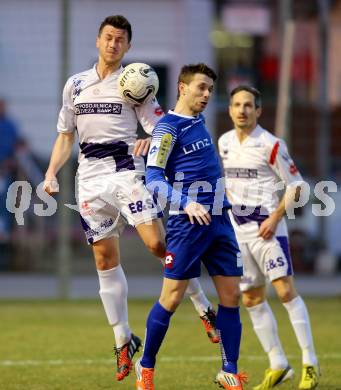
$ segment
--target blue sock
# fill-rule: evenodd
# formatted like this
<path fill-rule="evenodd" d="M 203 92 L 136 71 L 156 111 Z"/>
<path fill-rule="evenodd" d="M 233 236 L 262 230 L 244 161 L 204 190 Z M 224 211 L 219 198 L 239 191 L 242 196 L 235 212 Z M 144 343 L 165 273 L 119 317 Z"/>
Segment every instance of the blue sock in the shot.
<path fill-rule="evenodd" d="M 240 319 L 239 307 L 225 307 L 221 305 L 218 305 L 217 320 L 216 327 L 220 334 L 220 343 L 222 355 L 222 369 L 226 372 L 237 374 L 237 363 L 239 356 L 240 342 L 241 338 L 242 326 Z"/>
<path fill-rule="evenodd" d="M 163 308 L 158 301 L 153 307 L 150 312 L 147 320 L 146 329 L 146 333 L 144 349 L 143 356 L 141 361 L 141 365 L 146 368 L 154 368 L 156 360 L 156 356 L 162 343 L 168 329 L 169 325 L 170 319 L 173 313 Z"/>

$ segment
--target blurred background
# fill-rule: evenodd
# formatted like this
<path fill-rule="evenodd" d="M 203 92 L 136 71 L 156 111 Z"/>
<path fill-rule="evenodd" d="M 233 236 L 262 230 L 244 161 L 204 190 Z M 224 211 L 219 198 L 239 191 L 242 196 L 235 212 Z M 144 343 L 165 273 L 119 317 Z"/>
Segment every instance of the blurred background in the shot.
<path fill-rule="evenodd" d="M 61 101 L 62 87 L 69 76 L 93 66 L 97 58 L 95 40 L 100 22 L 110 14 L 123 14 L 131 22 L 133 29 L 132 47 L 124 62 L 146 62 L 156 69 L 160 80 L 159 101 L 165 110 L 174 107 L 177 75 L 183 63 L 206 62 L 218 72 L 218 79 L 214 98 L 206 112 L 210 129 L 215 140 L 232 126 L 227 114 L 228 92 L 240 83 L 255 85 L 263 93 L 263 113 L 259 122 L 265 128 L 285 138 L 297 166 L 311 187 L 310 198 L 306 206 L 296 211 L 296 218 L 289 221 L 292 254 L 300 290 L 309 294 L 341 294 L 341 244 L 338 233 L 341 228 L 340 191 L 341 169 L 341 69 L 338 58 L 341 47 L 341 0 L 50 0 L 1 0 L 0 9 L 0 297 L 97 297 L 97 278 L 90 248 L 86 244 L 77 213 L 64 204 L 74 204 L 74 177 L 77 165 L 77 150 L 60 175 L 61 192 L 57 198 L 57 212 L 48 206 L 38 186 L 42 182 L 56 134 L 56 123 Z M 127 228 L 121 240 L 122 263 L 128 275 L 131 294 L 151 296 L 159 293 L 162 266 L 147 252 L 132 228 Z M 315 216 L 312 209 L 321 203 L 314 192 L 319 181 L 332 181 L 336 183 L 329 194 L 335 204 L 335 210 L 329 213 L 322 201 L 322 217 Z"/>

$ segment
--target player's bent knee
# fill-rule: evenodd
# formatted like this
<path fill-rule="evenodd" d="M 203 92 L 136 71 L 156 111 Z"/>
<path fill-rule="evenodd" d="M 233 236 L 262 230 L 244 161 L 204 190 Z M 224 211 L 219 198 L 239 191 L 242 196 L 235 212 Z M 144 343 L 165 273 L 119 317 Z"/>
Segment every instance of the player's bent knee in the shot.
<path fill-rule="evenodd" d="M 236 288 L 232 288 L 228 289 L 222 293 L 219 294 L 220 302 L 222 305 L 227 307 L 234 306 L 239 306 L 241 294 L 239 288 L 235 287 Z"/>
<path fill-rule="evenodd" d="M 292 277 L 288 277 L 290 278 L 283 278 L 277 279 L 272 282 L 273 286 L 275 289 L 278 297 L 282 303 L 290 302 L 293 299 L 298 295 L 294 286 L 294 285 Z"/>
<path fill-rule="evenodd" d="M 96 269 L 102 271 L 108 270 L 113 268 L 119 265 L 119 260 L 111 256 L 107 256 L 100 254 L 96 254 L 95 257 Z"/>
<path fill-rule="evenodd" d="M 118 248 L 115 242 L 110 241 L 106 240 L 107 241 L 101 240 L 103 241 L 96 242 L 92 247 L 96 265 L 96 268 L 101 271 L 112 269 L 120 264 L 120 257 Z"/>
<path fill-rule="evenodd" d="M 167 296 L 161 296 L 159 301 L 162 306 L 167 310 L 173 312 L 175 311 L 180 304 L 182 300 L 182 295 L 178 293 L 172 293 Z"/>
<path fill-rule="evenodd" d="M 243 305 L 247 307 L 252 307 L 262 303 L 264 301 L 263 296 L 249 294 L 247 293 L 243 293 L 242 297 Z"/>
<path fill-rule="evenodd" d="M 286 303 L 289 302 L 294 299 L 297 295 L 295 291 L 292 291 L 292 289 L 288 287 L 289 288 L 283 288 L 279 291 L 277 293 L 279 298 L 282 303 Z"/>
<path fill-rule="evenodd" d="M 164 242 L 160 240 L 155 240 L 151 241 L 148 241 L 146 244 L 147 247 L 150 252 L 155 256 L 159 258 L 163 258 L 165 256 L 166 248 Z"/>

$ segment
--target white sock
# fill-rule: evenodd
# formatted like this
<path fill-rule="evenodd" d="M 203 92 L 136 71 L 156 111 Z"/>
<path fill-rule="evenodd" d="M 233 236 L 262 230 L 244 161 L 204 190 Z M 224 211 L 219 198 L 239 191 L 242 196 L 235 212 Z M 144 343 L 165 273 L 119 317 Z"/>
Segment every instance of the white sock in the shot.
<path fill-rule="evenodd" d="M 116 344 L 117 347 L 121 347 L 131 339 L 131 331 L 128 322 L 128 310 L 127 303 L 128 287 L 125 275 L 121 265 L 108 270 L 100 271 L 102 270 L 97 270 L 99 278 L 99 282 L 100 288 L 99 292 L 105 311 L 109 323 L 113 328 Z"/>
<path fill-rule="evenodd" d="M 314 347 L 310 323 L 309 316 L 306 306 L 304 302 L 299 295 L 289 302 L 283 304 L 286 309 L 287 309 L 291 323 L 295 332 L 297 340 L 302 351 L 302 360 L 303 364 L 313 365 L 317 366 L 318 362 Z"/>
<path fill-rule="evenodd" d="M 253 326 L 255 332 L 264 350 L 268 355 L 271 369 L 279 369 L 288 367 L 288 362 L 281 345 L 278 335 L 277 323 L 272 311 L 267 301 L 262 302 L 262 303 L 252 307 L 247 307 Z"/>
<path fill-rule="evenodd" d="M 188 294 L 197 312 L 198 312 L 199 316 L 203 316 L 207 309 L 212 306 L 210 302 L 207 298 L 204 292 L 198 279 L 194 278 L 195 279 L 190 279 L 189 282 L 188 286 L 186 290 L 186 294 Z"/>

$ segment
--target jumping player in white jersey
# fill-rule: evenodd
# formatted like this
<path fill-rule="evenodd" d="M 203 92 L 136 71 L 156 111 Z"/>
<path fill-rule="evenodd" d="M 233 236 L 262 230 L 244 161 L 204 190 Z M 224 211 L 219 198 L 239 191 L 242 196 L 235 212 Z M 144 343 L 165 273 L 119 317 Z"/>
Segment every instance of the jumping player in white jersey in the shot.
<path fill-rule="evenodd" d="M 99 53 L 98 61 L 93 68 L 70 77 L 65 86 L 63 93 L 63 102 L 57 125 L 58 136 L 53 149 L 44 186 L 49 195 L 59 190 L 56 175 L 70 156 L 75 137 L 77 131 L 80 146 L 77 188 L 77 199 L 82 223 L 88 242 L 92 247 L 99 278 L 100 295 L 109 323 L 113 328 L 116 347 L 117 369 L 116 378 L 121 381 L 131 370 L 133 356 L 141 344 L 141 340 L 132 334 L 128 323 L 127 294 L 128 289 L 125 275 L 120 264 L 119 243 L 118 239 L 127 222 L 134 226 L 148 249 L 157 257 L 163 259 L 165 255 L 165 248 L 163 227 L 153 200 L 144 186 L 143 179 L 145 166 L 142 155 L 146 155 L 149 149 L 150 139 L 137 140 L 137 123 L 140 122 L 146 133 L 150 134 L 163 113 L 156 99 L 139 106 L 133 106 L 122 99 L 118 93 L 117 80 L 122 70 L 121 61 L 131 45 L 131 26 L 127 19 L 120 15 L 108 16 L 101 24 L 96 42 Z M 212 342 L 219 342 L 219 338 L 215 331 L 215 314 L 198 281 L 193 279 L 188 291 Z"/>
<path fill-rule="evenodd" d="M 271 389 L 292 378 L 294 373 L 287 360 L 278 337 L 277 324 L 271 309 L 266 300 L 266 292 L 265 287 L 266 279 L 270 280 L 280 300 L 288 312 L 298 343 L 302 350 L 303 369 L 299 389 L 313 389 L 318 385 L 319 375 L 318 361 L 314 348 L 309 317 L 304 301 L 297 293 L 294 285 L 293 272 L 288 243 L 288 234 L 284 216 L 286 209 L 299 193 L 303 180 L 287 151 L 285 143 L 274 136 L 257 124 L 258 119 L 261 114 L 261 96 L 257 90 L 248 86 L 240 86 L 231 91 L 229 113 L 235 128 L 221 136 L 219 140 L 219 150 L 223 163 L 228 198 L 232 206 L 232 220 L 243 259 L 244 273 L 241 282 L 241 288 L 243 295 L 243 302 L 249 312 L 254 329 L 264 350 L 268 354 L 270 366 L 266 371 L 262 383 L 253 390 L 264 390 Z M 284 183 L 285 189 L 284 195 L 280 200 L 276 192 L 279 183 Z"/>

